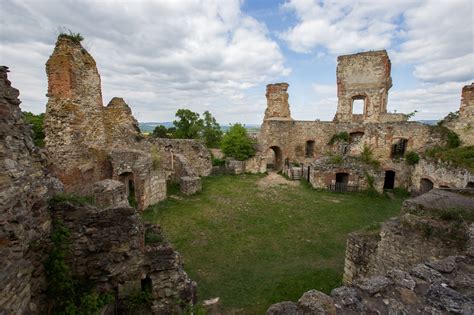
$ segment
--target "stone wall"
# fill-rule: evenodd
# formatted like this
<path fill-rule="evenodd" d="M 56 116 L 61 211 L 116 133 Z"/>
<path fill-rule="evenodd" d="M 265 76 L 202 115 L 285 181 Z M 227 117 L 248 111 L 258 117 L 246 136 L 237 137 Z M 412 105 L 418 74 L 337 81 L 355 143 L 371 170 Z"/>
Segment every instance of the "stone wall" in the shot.
<path fill-rule="evenodd" d="M 69 202 L 63 202 L 52 206 L 52 216 L 69 230 L 70 249 L 65 262 L 70 266 L 74 277 L 88 282 L 100 292 L 108 292 L 117 293 L 119 299 L 125 298 L 136 290 L 142 291 L 147 289 L 142 283 L 148 280 L 151 293 L 153 314 L 166 314 L 179 313 L 187 306 L 192 303 L 195 293 L 195 285 L 184 272 L 180 255 L 175 252 L 163 236 L 159 227 L 152 225 L 144 225 L 139 215 L 135 209 L 130 207 L 110 208 L 101 210 L 93 206 L 73 204 Z M 147 244 L 145 234 L 152 234 Z"/>
<path fill-rule="evenodd" d="M 104 115 L 101 88 L 101 81 L 94 59 L 80 44 L 64 36 L 59 36 L 55 48 L 46 65 L 46 70 L 48 78 L 48 101 L 44 123 L 45 141 L 51 170 L 64 184 L 66 190 L 85 194 L 87 189 L 96 181 L 106 178 L 103 167 L 106 160 L 104 149 L 106 145 L 106 132 L 103 120 Z"/>
<path fill-rule="evenodd" d="M 386 114 L 387 110 L 387 106 L 388 90 L 392 87 L 392 82 L 390 74 L 391 68 L 391 63 L 385 50 L 365 52 L 351 55 L 339 56 L 337 68 L 338 106 L 334 120 L 340 122 L 352 122 L 356 121 L 373 122 L 378 122 L 381 114 Z M 364 102 L 364 107 L 363 114 L 353 114 L 353 103 L 354 99 L 362 99 Z M 399 115 L 395 120 L 403 120 L 402 116 Z"/>
<path fill-rule="evenodd" d="M 164 171 L 159 168 L 158 162 L 154 162 L 151 154 L 141 150 L 125 149 L 113 149 L 110 153 L 110 159 L 112 170 L 111 178 L 122 182 L 126 185 L 127 195 L 133 194 L 132 197 L 136 198 L 138 210 L 144 210 L 149 206 L 158 202 L 166 198 L 166 179 Z"/>
<path fill-rule="evenodd" d="M 8 68 L 1 65 L 0 70 L 0 223 L 0 314 L 23 314 L 39 312 L 40 304 L 44 299 L 42 292 L 45 287 L 45 277 L 43 269 L 45 242 L 48 238 L 51 222 L 46 202 L 47 198 L 53 191 L 54 179 L 46 176 L 44 155 L 33 145 L 31 127 L 23 122 L 20 108 L 19 91 L 12 87 L 7 77 Z"/>
<path fill-rule="evenodd" d="M 316 290 L 306 291 L 296 303 L 288 301 L 274 304 L 267 309 L 267 315 L 333 314 L 472 314 L 474 310 L 472 278 L 472 269 L 474 265 L 474 257 L 470 256 L 450 256 L 442 260 L 428 260 L 405 271 L 393 269 L 384 275 L 362 279 L 351 286 L 344 286 L 333 289 L 330 296 Z"/>
<path fill-rule="evenodd" d="M 288 100 L 289 94 L 288 96 L 287 90 L 289 85 L 286 83 L 278 83 L 274 84 L 267 84 L 266 90 L 267 108 L 265 112 L 264 120 L 270 120 L 268 119 L 277 120 L 292 120 L 291 116 L 290 111 Z"/>
<path fill-rule="evenodd" d="M 159 157 L 160 165 L 167 173 L 175 182 L 179 182 L 179 179 L 184 176 L 201 176 L 201 177 L 210 175 L 212 168 L 212 161 L 210 152 L 202 143 L 196 140 L 188 139 L 169 139 L 148 137 L 143 145 L 151 147 L 151 150 L 156 149 Z"/>
<path fill-rule="evenodd" d="M 438 259 L 452 255 L 463 254 L 468 246 L 469 222 L 461 222 L 456 219 L 447 219 L 449 211 L 465 211 L 470 212 L 474 211 L 474 191 L 465 190 L 460 193 L 455 190 L 440 190 L 436 189 L 417 197 L 405 201 L 401 211 L 401 215 L 384 222 L 378 234 L 380 240 L 374 245 L 374 237 L 370 238 L 365 231 L 351 233 L 346 250 L 346 256 L 344 276 L 345 283 L 349 284 L 359 278 L 382 275 L 391 269 L 395 268 L 407 270 L 419 263 L 431 258 Z"/>
<path fill-rule="evenodd" d="M 459 117 L 452 119 L 445 119 L 444 125 L 454 131 L 459 135 L 463 145 L 474 145 L 474 83 L 464 86 L 461 93 L 461 102 L 459 112 Z"/>
<path fill-rule="evenodd" d="M 411 175 L 411 180 L 412 184 L 411 191 L 415 192 L 420 192 L 422 179 L 427 179 L 433 183 L 433 188 L 465 188 L 473 175 L 466 169 L 452 166 L 446 162 L 438 161 L 429 161 L 422 158 L 419 163 L 415 165 L 414 169 Z"/>

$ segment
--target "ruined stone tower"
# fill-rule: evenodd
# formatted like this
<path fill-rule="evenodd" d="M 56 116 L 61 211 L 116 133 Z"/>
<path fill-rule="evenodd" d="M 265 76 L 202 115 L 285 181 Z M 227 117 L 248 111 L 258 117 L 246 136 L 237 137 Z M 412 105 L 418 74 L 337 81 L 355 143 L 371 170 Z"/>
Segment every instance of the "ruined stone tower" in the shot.
<path fill-rule="evenodd" d="M 391 70 L 391 64 L 388 56 L 386 50 L 380 50 L 341 56 L 338 57 L 337 75 L 338 101 L 337 113 L 334 120 L 338 122 L 381 122 L 381 120 L 386 120 L 382 116 L 387 113 L 387 104 L 388 90 L 392 87 L 392 82 L 390 74 Z M 354 101 L 362 100 L 363 104 L 363 110 L 359 113 L 354 113 Z"/>
<path fill-rule="evenodd" d="M 103 172 L 105 160 L 105 155 L 101 153 L 106 143 L 105 127 L 103 121 L 103 108 L 100 77 L 94 60 L 90 54 L 76 41 L 67 36 L 59 36 L 53 53 L 45 65 L 48 78 L 48 99 L 44 125 L 46 146 L 50 160 L 52 172 L 64 183 L 66 190 L 81 193 L 83 189 L 98 180 L 105 178 Z"/>
<path fill-rule="evenodd" d="M 264 120 L 292 120 L 289 107 L 287 90 L 290 84 L 284 83 L 277 83 L 275 84 L 268 84 L 266 88 L 266 92 L 267 106 L 265 113 Z"/>

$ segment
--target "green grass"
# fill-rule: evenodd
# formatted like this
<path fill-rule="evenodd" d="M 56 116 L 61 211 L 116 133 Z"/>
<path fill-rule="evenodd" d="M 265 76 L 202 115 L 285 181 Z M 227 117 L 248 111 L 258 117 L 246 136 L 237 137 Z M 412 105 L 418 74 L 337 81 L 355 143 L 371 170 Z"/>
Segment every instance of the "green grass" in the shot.
<path fill-rule="evenodd" d="M 239 176 L 217 176 L 203 179 L 203 192 L 190 197 L 172 196 L 166 201 L 149 208 L 143 215 L 146 220 L 161 224 L 165 235 L 184 257 L 185 269 L 198 284 L 198 294 L 200 300 L 219 296 L 225 310 L 240 309 L 246 314 L 263 314 L 271 303 L 287 300 L 296 300 L 307 290 L 316 289 L 329 293 L 332 288 L 341 285 L 346 239 L 348 233 L 394 216 L 399 212 L 402 199 L 391 200 L 385 197 L 370 197 L 365 194 L 340 194 L 314 190 L 306 185 L 295 187 L 279 186 L 262 191 L 257 186 L 257 181 L 266 175 L 243 175 Z"/>

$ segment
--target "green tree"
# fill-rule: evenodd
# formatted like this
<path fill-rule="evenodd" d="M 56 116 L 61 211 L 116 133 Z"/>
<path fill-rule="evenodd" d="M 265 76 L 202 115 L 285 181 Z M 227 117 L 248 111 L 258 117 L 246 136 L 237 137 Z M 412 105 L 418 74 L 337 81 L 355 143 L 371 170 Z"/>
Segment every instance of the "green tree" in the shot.
<path fill-rule="evenodd" d="M 223 132 L 220 127 L 216 120 L 209 111 L 205 111 L 203 114 L 204 117 L 203 124 L 202 136 L 205 142 L 207 147 L 214 148 L 219 147 Z"/>
<path fill-rule="evenodd" d="M 188 139 L 196 139 L 200 137 L 203 127 L 203 120 L 201 119 L 199 114 L 187 109 L 179 109 L 174 116 L 179 119 L 172 121 L 176 128 L 176 132 L 175 134 L 177 138 Z"/>
<path fill-rule="evenodd" d="M 248 137 L 247 132 L 245 128 L 242 124 L 235 124 L 230 127 L 227 133 L 223 136 L 221 144 L 221 149 L 226 155 L 226 156 L 235 158 L 235 159 L 243 161 L 254 155 L 256 150 L 254 141 Z"/>
<path fill-rule="evenodd" d="M 30 112 L 23 112 L 23 117 L 24 121 L 32 126 L 33 134 L 33 140 L 34 144 L 38 147 L 44 147 L 44 141 L 45 135 L 43 129 L 44 117 L 44 113 L 43 113 L 36 115 Z"/>
<path fill-rule="evenodd" d="M 158 138 L 174 138 L 174 135 L 176 131 L 176 128 L 174 127 L 167 128 L 167 127 L 162 125 L 158 125 L 153 131 L 152 136 Z"/>

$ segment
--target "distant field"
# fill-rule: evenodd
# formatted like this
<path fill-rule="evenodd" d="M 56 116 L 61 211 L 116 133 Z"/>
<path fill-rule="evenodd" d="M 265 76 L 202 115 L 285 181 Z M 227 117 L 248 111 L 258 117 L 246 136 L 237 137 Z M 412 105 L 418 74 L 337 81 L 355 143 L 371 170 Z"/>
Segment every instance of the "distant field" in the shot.
<path fill-rule="evenodd" d="M 332 288 L 341 285 L 344 259 L 346 235 L 350 232 L 387 219 L 397 214 L 402 202 L 401 198 L 391 200 L 385 197 L 369 197 L 363 194 L 340 194 L 313 190 L 306 185 L 294 182 L 293 186 L 278 184 L 269 187 L 264 175 L 213 176 L 203 179 L 203 192 L 191 197 L 185 197 L 176 192 L 166 201 L 152 207 L 142 215 L 146 220 L 161 224 L 164 233 L 183 256 L 186 270 L 198 284 L 198 296 L 201 301 L 218 296 L 226 310 L 237 310 L 244 314 L 263 314 L 270 304 L 286 300 L 296 300 L 308 289 L 317 289 L 329 293 Z"/>

